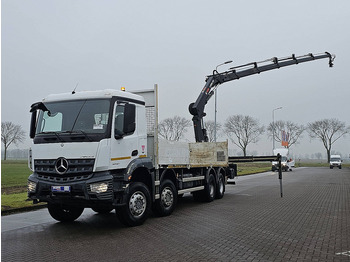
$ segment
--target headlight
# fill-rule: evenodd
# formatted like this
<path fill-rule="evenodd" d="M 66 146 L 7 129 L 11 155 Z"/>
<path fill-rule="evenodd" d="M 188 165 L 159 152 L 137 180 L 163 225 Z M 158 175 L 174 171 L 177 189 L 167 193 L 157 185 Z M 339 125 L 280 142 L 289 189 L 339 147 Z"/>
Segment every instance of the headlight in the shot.
<path fill-rule="evenodd" d="M 93 193 L 103 193 L 107 191 L 108 189 L 108 183 L 106 182 L 99 182 L 101 183 L 96 183 L 90 184 L 90 191 Z"/>
<path fill-rule="evenodd" d="M 31 193 L 35 192 L 36 190 L 36 185 L 38 185 L 34 182 L 28 180 L 27 189 L 28 192 Z"/>

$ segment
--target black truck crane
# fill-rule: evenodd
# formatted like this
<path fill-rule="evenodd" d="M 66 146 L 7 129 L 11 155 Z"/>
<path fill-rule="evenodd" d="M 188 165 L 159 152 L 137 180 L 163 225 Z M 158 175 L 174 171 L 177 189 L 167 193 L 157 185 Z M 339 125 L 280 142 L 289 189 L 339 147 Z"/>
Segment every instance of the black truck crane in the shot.
<path fill-rule="evenodd" d="M 204 111 L 205 106 L 219 85 L 224 83 L 244 77 L 279 68 L 301 63 L 325 58 L 329 58 L 329 66 L 332 67 L 335 56 L 327 52 L 319 54 L 314 54 L 310 53 L 306 55 L 296 57 L 293 53 L 292 57 L 280 58 L 274 57 L 270 59 L 258 62 L 254 62 L 238 66 L 232 67 L 227 71 L 219 73 L 217 70 L 214 70 L 212 75 L 207 76 L 205 85 L 196 101 L 196 102 L 189 104 L 189 111 L 193 116 L 192 120 L 193 122 L 196 142 L 207 142 L 208 138 L 203 123 L 203 117 L 206 115 Z"/>

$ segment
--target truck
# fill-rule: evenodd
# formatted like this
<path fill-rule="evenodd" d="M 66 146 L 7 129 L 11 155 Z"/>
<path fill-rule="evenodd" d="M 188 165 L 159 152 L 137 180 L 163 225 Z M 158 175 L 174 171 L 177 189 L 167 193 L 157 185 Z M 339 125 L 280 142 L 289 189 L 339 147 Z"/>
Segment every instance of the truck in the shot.
<path fill-rule="evenodd" d="M 273 150 L 274 155 L 276 155 L 276 157 L 279 153 L 281 156 L 281 167 L 282 171 L 292 171 L 292 167 L 293 169 L 295 166 L 295 161 L 291 158 L 289 156 L 289 149 L 285 148 L 278 148 Z M 276 171 L 279 170 L 279 165 L 278 161 L 272 161 L 272 171 Z"/>
<path fill-rule="evenodd" d="M 195 133 L 195 142 L 191 143 L 160 140 L 158 134 L 158 89 L 157 85 L 152 89 L 129 92 L 111 89 L 105 90 L 75 92 L 49 95 L 41 101 L 33 104 L 30 110 L 31 114 L 30 137 L 32 141 L 28 162 L 33 173 L 29 176 L 27 189 L 29 198 L 35 203 L 46 202 L 50 215 L 55 219 L 62 222 L 74 221 L 80 216 L 85 208 L 90 208 L 98 213 L 109 213 L 114 209 L 119 220 L 127 226 L 137 226 L 143 224 L 152 210 L 157 216 L 168 216 L 174 211 L 179 197 L 186 193 L 192 193 L 194 200 L 210 202 L 224 196 L 227 178 L 234 178 L 237 172 L 237 166 L 234 162 L 234 158 L 228 156 L 228 142 L 208 142 L 203 120 L 205 106 L 215 90 L 220 84 L 247 76 L 282 67 L 325 58 L 329 58 L 329 66 L 333 65 L 334 56 L 327 52 L 317 55 L 310 54 L 298 57 L 294 55 L 287 58 L 273 58 L 268 61 L 256 62 L 232 68 L 224 72 L 213 71 L 213 74 L 207 77 L 205 85 L 196 101 L 189 106 Z M 264 159 L 277 159 L 273 157 Z"/>
<path fill-rule="evenodd" d="M 342 168 L 341 162 L 342 164 L 341 156 L 339 155 L 331 155 L 330 158 L 330 169 L 334 169 L 332 168 L 337 167 L 340 169 Z"/>

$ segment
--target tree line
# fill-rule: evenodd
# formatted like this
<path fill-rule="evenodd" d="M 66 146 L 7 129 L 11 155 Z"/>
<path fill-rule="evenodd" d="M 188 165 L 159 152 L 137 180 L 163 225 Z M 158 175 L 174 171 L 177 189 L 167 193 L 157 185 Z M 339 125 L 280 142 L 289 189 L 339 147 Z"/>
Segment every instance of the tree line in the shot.
<path fill-rule="evenodd" d="M 308 133 L 310 138 L 320 140 L 324 146 L 326 150 L 328 162 L 329 162 L 332 147 L 334 143 L 347 134 L 350 133 L 350 126 L 346 126 L 346 123 L 334 118 L 320 120 L 309 123 L 305 126 L 289 121 L 280 120 L 272 122 L 266 127 L 260 124 L 258 119 L 256 119 L 250 116 L 238 115 L 233 115 L 228 117 L 223 125 L 220 123 L 216 123 L 216 131 L 214 121 L 206 121 L 204 125 L 210 142 L 215 141 L 215 134 L 219 131 L 223 132 L 230 140 L 234 144 L 241 149 L 244 156 L 247 156 L 247 148 L 249 144 L 258 142 L 261 135 L 266 132 L 269 138 L 273 139 L 277 142 L 282 142 L 282 130 L 289 135 L 286 137 L 288 144 L 286 147 L 289 148 L 298 143 L 304 132 Z M 178 141 L 186 132 L 188 128 L 192 125 L 191 121 L 179 116 L 165 119 L 159 123 L 159 136 L 169 140 Z"/>
<path fill-rule="evenodd" d="M 222 131 L 230 140 L 234 144 L 242 150 L 244 157 L 247 153 L 247 148 L 249 144 L 258 142 L 261 135 L 266 131 L 268 136 L 278 142 L 282 141 L 281 131 L 288 133 L 287 140 L 288 144 L 287 149 L 298 142 L 304 132 L 307 131 L 311 139 L 319 139 L 323 144 L 326 150 L 328 162 L 329 163 L 332 146 L 336 141 L 350 132 L 350 126 L 346 126 L 346 123 L 334 118 L 315 121 L 307 124 L 307 126 L 297 124 L 290 121 L 279 120 L 271 123 L 266 127 L 260 124 L 258 120 L 250 116 L 238 115 L 233 115 L 228 117 L 224 125 L 220 124 L 210 120 L 206 121 L 204 125 L 207 131 L 208 138 L 210 142 L 215 141 L 215 136 L 218 131 Z M 175 116 L 174 117 L 165 119 L 160 122 L 158 128 L 159 136 L 170 141 L 177 141 L 181 139 L 187 131 L 188 128 L 192 125 L 191 121 L 183 117 Z M 7 160 L 7 151 L 10 145 L 20 143 L 25 140 L 25 132 L 22 127 L 11 122 L 1 122 L 1 140 L 4 146 L 4 155 L 3 159 Z"/>

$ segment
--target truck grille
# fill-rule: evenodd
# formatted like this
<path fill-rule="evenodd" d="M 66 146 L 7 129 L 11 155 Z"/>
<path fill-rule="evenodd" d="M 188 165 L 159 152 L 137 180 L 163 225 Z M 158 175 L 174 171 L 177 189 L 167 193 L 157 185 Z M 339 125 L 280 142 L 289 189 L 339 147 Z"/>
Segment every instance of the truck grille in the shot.
<path fill-rule="evenodd" d="M 89 178 L 92 174 L 95 160 L 93 159 L 66 159 L 68 165 L 65 173 L 64 174 L 57 172 L 57 167 L 56 169 L 58 159 L 35 159 L 34 162 L 34 169 L 38 176 L 46 180 L 51 180 L 55 181 L 60 182 L 75 180 L 80 180 Z"/>

